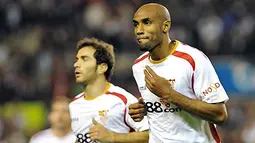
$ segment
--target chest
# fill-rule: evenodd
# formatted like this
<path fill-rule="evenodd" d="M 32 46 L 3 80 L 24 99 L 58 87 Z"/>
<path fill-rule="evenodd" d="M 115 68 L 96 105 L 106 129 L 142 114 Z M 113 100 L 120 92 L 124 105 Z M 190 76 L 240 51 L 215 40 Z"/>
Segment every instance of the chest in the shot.
<path fill-rule="evenodd" d="M 106 126 L 106 127 L 116 120 L 123 120 L 123 119 L 125 108 L 124 104 L 117 99 L 110 96 L 106 97 L 100 97 L 99 99 L 88 101 L 80 102 L 79 104 L 75 104 L 75 106 L 71 107 L 72 128 L 78 132 L 88 130 L 89 128 L 92 124 L 92 120 L 94 117 L 96 121 Z"/>
<path fill-rule="evenodd" d="M 149 65 L 154 72 L 159 76 L 164 78 L 168 80 L 171 86 L 171 87 L 168 88 L 172 88 L 177 91 L 181 93 L 184 93 L 188 95 L 191 93 L 192 89 L 192 76 L 193 72 L 190 66 L 190 65 L 185 62 L 182 63 L 178 62 L 179 63 L 168 61 L 168 62 L 157 65 Z M 136 82 L 137 82 L 138 88 L 141 94 L 145 100 L 146 101 L 150 100 L 151 101 L 160 100 L 157 96 L 150 92 L 146 87 L 144 71 L 145 67 L 142 67 L 135 70 L 134 69 L 134 74 Z"/>
<path fill-rule="evenodd" d="M 50 136 L 46 136 L 38 139 L 38 143 L 46 143 L 44 142 L 53 143 L 67 143 L 74 142 L 75 140 L 75 136 L 68 135 L 64 137 L 60 138 L 56 137 L 52 135 L 48 135 Z"/>

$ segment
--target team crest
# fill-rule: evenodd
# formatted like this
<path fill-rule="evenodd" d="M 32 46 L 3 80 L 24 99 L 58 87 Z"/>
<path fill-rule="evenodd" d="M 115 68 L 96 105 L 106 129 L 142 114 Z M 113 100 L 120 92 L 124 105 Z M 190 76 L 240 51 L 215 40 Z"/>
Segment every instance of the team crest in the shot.
<path fill-rule="evenodd" d="M 171 85 L 172 88 L 175 88 L 176 82 L 176 80 L 174 79 L 169 79 L 169 81 Z"/>
<path fill-rule="evenodd" d="M 104 124 L 105 124 L 108 118 L 108 114 L 107 116 L 108 112 L 108 110 L 100 110 L 102 111 L 98 111 L 98 114 L 103 125 Z"/>

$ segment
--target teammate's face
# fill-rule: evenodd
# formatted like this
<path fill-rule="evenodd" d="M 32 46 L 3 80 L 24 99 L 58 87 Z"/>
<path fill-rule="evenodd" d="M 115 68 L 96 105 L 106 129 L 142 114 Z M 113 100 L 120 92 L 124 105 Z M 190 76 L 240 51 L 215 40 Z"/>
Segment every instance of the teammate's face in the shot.
<path fill-rule="evenodd" d="M 77 53 L 76 58 L 76 60 L 74 64 L 75 72 L 76 82 L 78 83 L 82 83 L 87 84 L 88 82 L 96 77 L 96 71 L 97 67 L 96 60 L 94 56 L 95 50 L 93 47 L 89 46 L 88 47 L 84 47 L 80 49 Z"/>
<path fill-rule="evenodd" d="M 133 21 L 134 29 L 134 31 L 136 38 L 137 41 L 140 46 L 140 50 L 143 51 L 150 51 L 158 45 L 160 44 L 163 38 L 163 31 L 161 30 L 162 24 L 162 23 L 157 17 L 155 13 L 156 12 L 151 11 L 151 12 L 144 10 L 140 10 L 135 13 Z"/>
<path fill-rule="evenodd" d="M 49 115 L 49 119 L 51 124 L 53 128 L 64 129 L 69 128 L 71 123 L 69 110 L 69 106 L 68 102 L 62 101 L 55 101 L 57 102 L 53 103 L 51 111 Z"/>

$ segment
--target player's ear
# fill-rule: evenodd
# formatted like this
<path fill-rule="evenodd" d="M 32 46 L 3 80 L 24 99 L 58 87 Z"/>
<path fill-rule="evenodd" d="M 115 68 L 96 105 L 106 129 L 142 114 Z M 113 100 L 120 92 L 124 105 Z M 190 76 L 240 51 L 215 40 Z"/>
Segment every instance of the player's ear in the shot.
<path fill-rule="evenodd" d="M 99 63 L 97 70 L 98 74 L 103 74 L 107 71 L 108 67 L 109 66 L 105 63 L 101 63 L 100 65 Z"/>
<path fill-rule="evenodd" d="M 162 29 L 163 33 L 166 33 L 170 30 L 171 26 L 171 21 L 169 20 L 167 20 L 163 22 Z"/>

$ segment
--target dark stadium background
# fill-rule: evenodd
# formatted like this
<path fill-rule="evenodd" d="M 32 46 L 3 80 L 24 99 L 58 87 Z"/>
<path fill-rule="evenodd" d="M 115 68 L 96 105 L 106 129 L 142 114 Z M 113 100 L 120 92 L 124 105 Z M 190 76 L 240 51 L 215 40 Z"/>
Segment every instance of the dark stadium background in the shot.
<path fill-rule="evenodd" d="M 202 50 L 211 60 L 230 98 L 227 104 L 229 116 L 227 123 L 217 128 L 224 143 L 250 143 L 255 142 L 255 114 L 254 110 L 255 106 L 255 31 L 255 0 L 167 0 L 157 1 L 135 0 L 42 0 L 0 0 L 0 106 L 0 143 L 10 139 L 9 143 L 26 143 L 31 135 L 38 131 L 49 127 L 47 119 L 48 106 L 53 96 L 67 96 L 72 98 L 81 91 L 81 87 L 77 86 L 74 81 L 73 66 L 76 44 L 78 40 L 84 37 L 94 37 L 102 39 L 114 45 L 116 54 L 116 63 L 115 74 L 112 79 L 112 83 L 123 87 L 138 97 L 139 94 L 131 72 L 133 61 L 141 54 L 139 48 L 134 39 L 132 23 L 132 16 L 137 8 L 146 2 L 158 2 L 165 5 L 169 9 L 172 19 L 171 38 L 176 39 Z"/>

